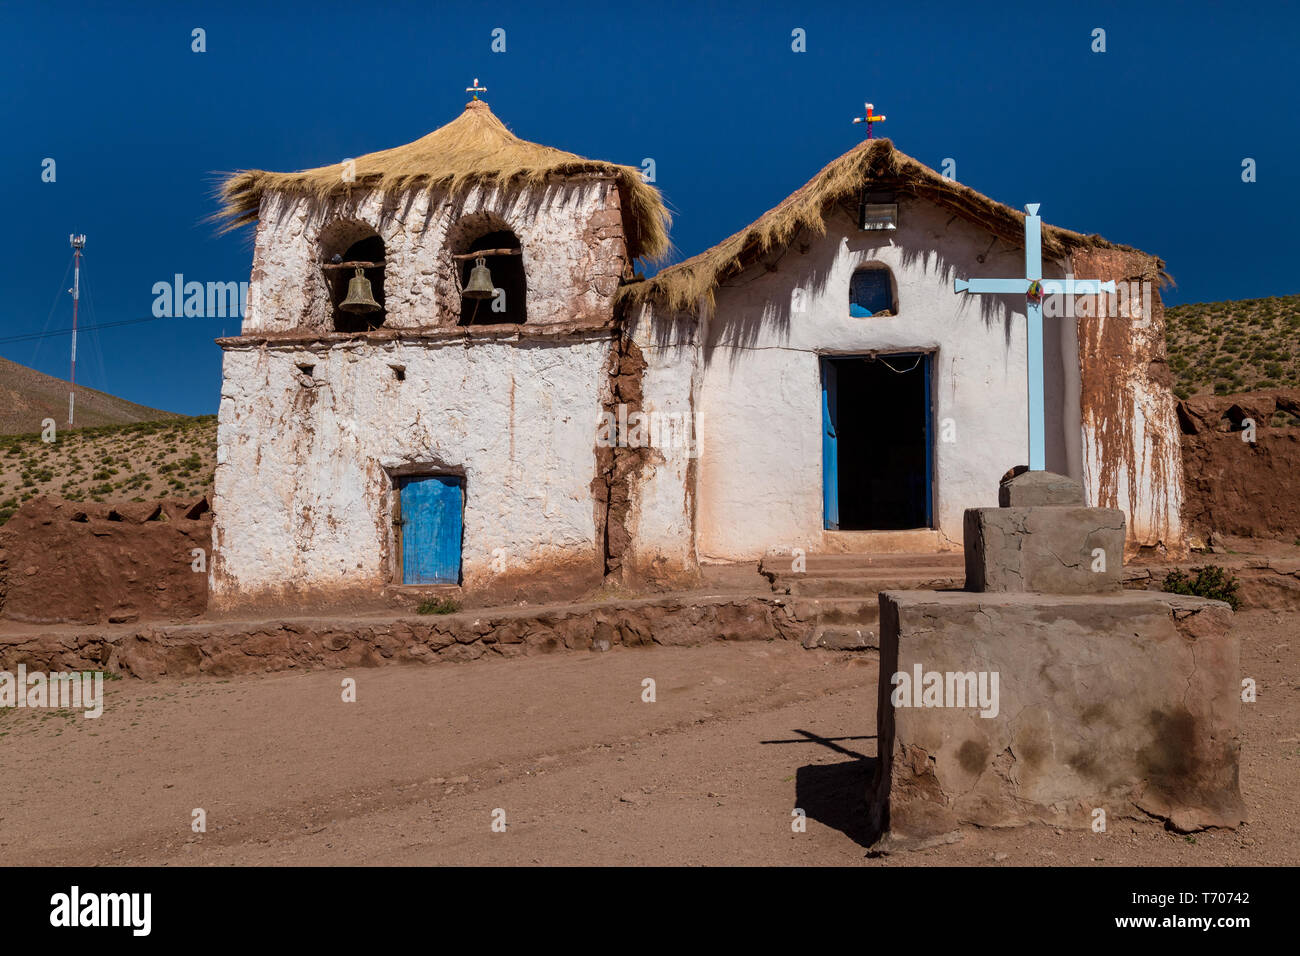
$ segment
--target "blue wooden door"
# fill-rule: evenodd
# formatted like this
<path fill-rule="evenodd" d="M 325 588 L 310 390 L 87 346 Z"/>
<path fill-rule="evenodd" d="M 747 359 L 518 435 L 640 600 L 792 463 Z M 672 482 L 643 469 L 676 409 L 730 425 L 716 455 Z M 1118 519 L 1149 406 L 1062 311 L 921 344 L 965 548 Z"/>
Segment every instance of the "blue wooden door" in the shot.
<path fill-rule="evenodd" d="M 462 532 L 463 494 L 462 479 L 457 475 L 399 478 L 402 539 L 403 584 L 458 584 L 460 580 Z"/>
<path fill-rule="evenodd" d="M 838 477 L 838 456 L 836 426 L 836 375 L 834 363 L 824 358 L 821 363 L 822 375 L 822 426 L 824 527 L 828 530 L 839 530 Z"/>

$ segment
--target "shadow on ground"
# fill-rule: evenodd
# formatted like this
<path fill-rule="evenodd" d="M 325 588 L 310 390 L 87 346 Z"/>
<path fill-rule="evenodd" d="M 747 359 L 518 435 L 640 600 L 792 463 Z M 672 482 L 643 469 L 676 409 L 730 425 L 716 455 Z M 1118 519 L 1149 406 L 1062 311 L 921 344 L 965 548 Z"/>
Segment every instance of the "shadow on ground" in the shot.
<path fill-rule="evenodd" d="M 765 740 L 763 745 L 815 743 L 850 758 L 834 764 L 808 764 L 796 770 L 796 806 L 804 811 L 807 818 L 840 831 L 864 848 L 871 846 L 876 838 L 868 828 L 867 790 L 875 769 L 876 759 L 841 745 L 841 741 L 875 740 L 875 735 L 831 737 L 824 737 L 796 728 L 797 738 L 786 740 Z"/>

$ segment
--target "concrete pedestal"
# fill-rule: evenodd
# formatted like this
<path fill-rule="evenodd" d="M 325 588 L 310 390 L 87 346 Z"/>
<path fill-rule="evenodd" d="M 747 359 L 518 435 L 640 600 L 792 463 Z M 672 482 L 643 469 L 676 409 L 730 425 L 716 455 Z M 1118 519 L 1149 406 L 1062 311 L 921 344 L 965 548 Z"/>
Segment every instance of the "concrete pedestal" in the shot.
<path fill-rule="evenodd" d="M 1118 510 L 1085 507 L 1080 486 L 1064 476 L 1029 472 L 1003 482 L 999 494 L 1004 507 L 967 510 L 965 545 L 967 591 L 887 591 L 880 594 L 880 681 L 878 691 L 878 762 L 869 794 L 871 826 L 881 848 L 916 847 L 950 839 L 965 825 L 1008 827 L 1035 823 L 1096 829 L 1117 817 L 1155 817 L 1182 831 L 1238 825 L 1246 817 L 1238 786 L 1240 682 L 1239 643 L 1231 633 L 1232 612 L 1227 604 L 1194 597 L 1122 590 L 1124 518 Z"/>
<path fill-rule="evenodd" d="M 1077 596 L 914 591 L 881 594 L 881 672 L 878 713 L 879 756 L 871 800 L 874 826 L 890 846 L 914 845 L 937 839 L 965 824 L 997 828 L 1035 823 L 1090 828 L 1101 809 L 1107 817 L 1157 816 L 1181 831 L 1238 825 L 1245 817 L 1238 785 L 1239 645 L 1230 635 L 1231 610 L 1219 601 L 1146 592 Z"/>
<path fill-rule="evenodd" d="M 973 591 L 1011 591 L 1074 594 L 1115 592 L 1122 588 L 1123 552 L 1125 536 L 1124 515 L 1120 510 L 1077 506 L 1037 506 L 969 509 L 965 512 L 966 587 Z"/>

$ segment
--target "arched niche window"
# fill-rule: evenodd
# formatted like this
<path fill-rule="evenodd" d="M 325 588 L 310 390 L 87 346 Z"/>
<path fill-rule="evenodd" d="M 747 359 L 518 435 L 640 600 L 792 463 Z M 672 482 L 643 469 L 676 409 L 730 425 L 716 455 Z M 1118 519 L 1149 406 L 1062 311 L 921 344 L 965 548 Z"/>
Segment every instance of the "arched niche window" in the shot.
<path fill-rule="evenodd" d="M 368 224 L 351 220 L 336 220 L 322 230 L 319 242 L 321 263 L 329 296 L 330 322 L 333 329 L 339 332 L 365 332 L 382 326 L 386 318 L 384 281 L 385 277 L 385 246 L 381 237 Z M 355 294 L 348 298 L 359 267 L 361 276 L 368 281 L 370 298 L 379 308 L 367 304 L 364 300 L 364 286 L 358 286 Z"/>
<path fill-rule="evenodd" d="M 854 317 L 893 316 L 898 314 L 897 290 L 892 273 L 886 265 L 871 265 L 859 269 L 852 275 L 850 283 L 849 314 Z"/>
<path fill-rule="evenodd" d="M 479 228 L 468 233 L 453 253 L 459 274 L 460 286 L 459 325 L 522 324 L 527 320 L 527 285 L 520 241 L 514 232 L 495 223 L 483 222 Z M 477 297 L 466 293 L 472 291 L 474 273 L 480 259 L 488 271 L 493 292 L 490 297 Z"/>

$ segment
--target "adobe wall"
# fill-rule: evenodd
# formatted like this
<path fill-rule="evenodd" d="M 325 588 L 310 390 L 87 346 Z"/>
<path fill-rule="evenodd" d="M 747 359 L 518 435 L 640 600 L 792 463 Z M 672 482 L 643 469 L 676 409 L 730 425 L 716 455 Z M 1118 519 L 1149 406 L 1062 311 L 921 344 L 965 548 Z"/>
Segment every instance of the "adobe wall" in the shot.
<path fill-rule="evenodd" d="M 1119 508 L 1127 514 L 1127 551 L 1150 549 L 1177 556 L 1187 552 L 1181 513 L 1184 498 L 1182 456 L 1171 374 L 1167 368 L 1164 311 L 1159 294 L 1159 262 L 1146 254 L 1116 249 L 1089 249 L 1072 254 L 1073 273 L 1080 278 L 1114 279 L 1117 283 L 1146 283 L 1150 291 L 1150 307 L 1143 306 L 1139 298 L 1127 314 L 1078 315 L 1077 332 L 1081 362 L 1081 413 L 1083 436 L 1083 477 L 1089 505 Z"/>
<path fill-rule="evenodd" d="M 699 443 L 697 396 L 702 365 L 698 320 L 686 315 L 657 320 L 651 306 L 632 309 L 623 332 L 641 358 L 638 400 L 631 408 L 648 414 L 654 430 L 650 444 L 642 449 L 628 483 L 629 506 L 623 519 L 629 548 L 623 562 L 629 581 L 678 584 L 694 582 L 699 570 L 695 540 L 696 484 Z"/>
<path fill-rule="evenodd" d="M 1300 537 L 1300 495 L 1295 492 L 1300 475 L 1300 426 L 1281 423 L 1300 417 L 1300 389 L 1279 389 L 1220 396 L 1199 396 L 1178 403 L 1186 496 L 1183 511 L 1190 543 L 1204 547 L 1212 534 L 1281 539 L 1290 542 Z M 1246 418 L 1254 422 L 1253 434 L 1242 431 Z"/>
<path fill-rule="evenodd" d="M 255 344 L 226 339 L 215 482 L 211 594 L 214 608 L 314 594 L 372 593 L 392 581 L 394 569 L 394 473 L 423 472 L 460 473 L 465 479 L 463 577 L 467 589 L 499 589 L 513 579 L 564 579 L 576 587 L 601 581 L 603 516 L 592 495 L 596 473 L 595 422 L 609 391 L 609 333 L 492 340 L 451 332 L 443 338 L 354 339 L 335 344 Z M 393 365 L 404 368 L 404 380 L 397 380 Z M 297 366 L 315 366 L 308 379 Z"/>
<path fill-rule="evenodd" d="M 206 500 L 115 503 L 78 502 L 40 496 L 25 502 L 0 530 L 0 606 L 4 619 L 33 623 L 103 624 L 141 620 L 179 620 L 202 614 L 207 604 L 207 564 L 210 550 L 211 516 Z"/>

